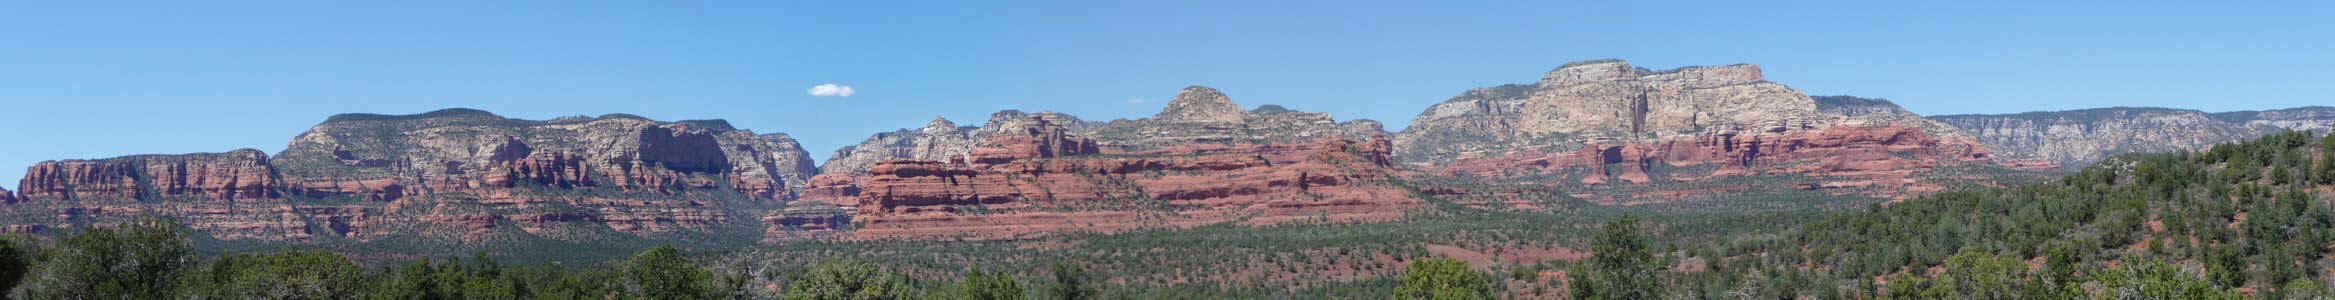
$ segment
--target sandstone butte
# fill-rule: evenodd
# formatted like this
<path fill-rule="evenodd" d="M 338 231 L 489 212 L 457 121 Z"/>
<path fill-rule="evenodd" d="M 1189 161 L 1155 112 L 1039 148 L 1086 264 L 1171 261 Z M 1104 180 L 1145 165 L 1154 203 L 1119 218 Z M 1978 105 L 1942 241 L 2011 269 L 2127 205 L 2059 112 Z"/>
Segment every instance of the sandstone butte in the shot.
<path fill-rule="evenodd" d="M 1569 63 L 1544 75 L 1538 83 L 1505 85 L 1469 91 L 1421 112 L 1410 127 L 1395 136 L 1398 157 L 1441 174 L 1493 181 L 1550 184 L 1573 196 L 1607 204 L 1631 204 L 1713 198 L 1745 192 L 1783 188 L 1900 199 L 1937 191 L 1953 180 L 1983 181 L 1944 168 L 1997 168 L 1985 146 L 1951 126 L 1919 117 L 1882 101 L 1818 101 L 1786 86 L 1766 81 L 1757 65 L 1687 67 L 1661 72 L 1639 68 L 1617 59 Z M 1785 184 L 1729 179 L 1746 177 L 1772 178 Z"/>
<path fill-rule="evenodd" d="M 657 238 L 693 238 L 741 232 L 772 242 L 805 239 L 1019 239 L 1066 234 L 1185 228 L 1222 223 L 1367 222 L 1398 220 L 1433 196 L 1468 205 L 1507 200 L 1512 208 L 1532 209 L 1528 198 L 1559 194 L 1612 205 L 1676 201 L 1727 201 L 1728 196 L 1779 190 L 1897 199 L 1934 192 L 1953 184 L 1988 184 L 2012 168 L 2052 169 L 2086 153 L 2118 152 L 2111 146 L 2057 147 L 2022 144 L 2033 139 L 2080 141 L 2090 138 L 2065 133 L 2066 124 L 2120 124 L 2135 128 L 2168 122 L 2063 116 L 1924 118 L 1880 99 L 1811 96 L 1765 79 L 1756 65 L 1646 70 L 1616 59 L 1567 63 L 1533 82 L 1474 89 L 1427 108 L 1404 131 L 1388 133 L 1373 120 L 1337 121 L 1329 115 L 1265 105 L 1245 111 L 1222 91 L 1198 86 L 1181 89 L 1162 111 L 1148 118 L 1089 122 L 1063 113 L 1002 111 L 975 127 L 936 118 L 922 127 L 875 134 L 861 144 L 840 148 L 820 167 L 786 134 L 757 134 L 717 120 L 662 122 L 623 114 L 521 121 L 474 110 L 452 109 L 414 115 L 338 114 L 299 136 L 274 158 L 256 150 L 44 162 L 30 168 L 15 191 L 0 190 L 0 231 L 35 232 L 159 215 L 173 217 L 216 239 L 308 243 L 412 238 L 471 245 L 518 239 L 594 240 L 610 234 Z M 2335 114 L 2305 109 L 2211 114 L 2202 119 L 2247 128 L 2308 128 Z M 2015 146 L 2020 158 L 1999 159 L 1990 149 Z"/>
<path fill-rule="evenodd" d="M 757 135 L 718 121 L 657 122 L 635 116 L 569 117 L 543 121 L 509 119 L 477 110 L 451 109 L 415 115 L 339 114 L 295 138 L 281 154 L 272 158 L 257 150 L 177 155 L 143 155 L 94 160 L 47 161 L 31 167 L 20 183 L 21 194 L 0 210 L 15 231 L 34 231 L 85 224 L 118 222 L 146 215 L 168 216 L 217 239 L 303 242 L 411 237 L 471 244 L 528 237 L 579 240 L 602 234 L 660 235 L 668 232 L 703 231 L 725 225 L 751 226 L 759 208 L 773 207 L 795 197 L 793 189 L 814 173 L 806 154 L 787 135 Z"/>
<path fill-rule="evenodd" d="M 1066 233 L 1108 233 L 1139 229 L 1184 228 L 1218 223 L 1265 224 L 1301 221 L 1346 222 L 1394 220 L 1420 201 L 1390 182 L 1396 178 L 1384 137 L 1361 141 L 1330 137 L 1310 142 L 1239 145 L 1199 144 L 1131 152 L 1103 146 L 1045 118 L 1034 118 L 994 134 L 963 158 L 948 161 L 892 160 L 872 165 L 869 175 L 825 174 L 814 179 L 805 197 L 807 210 L 851 213 L 845 218 L 790 208 L 767 218 L 773 239 L 829 236 L 844 218 L 853 223 L 849 239 L 1019 239 Z M 780 230 L 781 226 L 804 229 L 800 231 Z"/>

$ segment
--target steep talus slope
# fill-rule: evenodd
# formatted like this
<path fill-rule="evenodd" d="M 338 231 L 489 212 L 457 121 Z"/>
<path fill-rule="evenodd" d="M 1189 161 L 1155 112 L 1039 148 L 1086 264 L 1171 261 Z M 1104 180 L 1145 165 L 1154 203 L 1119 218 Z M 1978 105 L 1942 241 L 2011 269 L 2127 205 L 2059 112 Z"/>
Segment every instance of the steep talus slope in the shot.
<path fill-rule="evenodd" d="M 471 244 L 521 238 L 596 239 L 593 235 L 611 231 L 646 236 L 676 232 L 707 232 L 721 226 L 757 226 L 752 218 L 790 198 L 815 172 L 805 151 L 784 134 L 759 135 L 732 127 L 720 120 L 660 122 L 634 116 L 568 117 L 545 121 L 511 119 L 476 110 L 450 109 L 415 115 L 338 114 L 294 139 L 283 152 L 272 158 L 256 150 L 206 154 L 126 156 L 112 159 L 51 161 L 31 167 L 20 186 L 25 196 L 2 209 L 18 225 L 61 227 L 117 222 L 142 215 L 170 216 L 223 240 L 303 241 L 407 238 Z"/>
<path fill-rule="evenodd" d="M 2028 161 L 2065 168 L 2079 168 L 2113 155 L 2128 153 L 2194 150 L 2215 144 L 2242 140 L 2282 130 L 2324 130 L 2335 123 L 2335 107 L 2309 107 L 2280 110 L 2212 113 L 2184 109 L 2116 107 L 2065 111 L 1991 115 L 1950 115 L 1929 117 L 1970 132 L 2005 160 Z"/>
<path fill-rule="evenodd" d="M 1766 81 L 1757 65 L 1736 65 L 1652 71 L 1616 59 L 1569 63 L 1545 74 L 1537 84 L 1512 84 L 1472 90 L 1429 108 L 1394 139 L 1398 157 L 1453 176 L 1569 186 L 1574 195 L 1606 203 L 1657 202 L 1749 191 L 1793 188 L 1894 198 L 1942 190 L 1941 179 L 1961 176 L 1931 171 L 1942 169 L 1991 168 L 1989 152 L 1953 127 L 1930 121 L 1879 100 L 1831 98 L 1820 101 L 1783 85 Z M 1747 176 L 1801 176 L 1781 184 L 1756 184 L 1729 179 Z"/>

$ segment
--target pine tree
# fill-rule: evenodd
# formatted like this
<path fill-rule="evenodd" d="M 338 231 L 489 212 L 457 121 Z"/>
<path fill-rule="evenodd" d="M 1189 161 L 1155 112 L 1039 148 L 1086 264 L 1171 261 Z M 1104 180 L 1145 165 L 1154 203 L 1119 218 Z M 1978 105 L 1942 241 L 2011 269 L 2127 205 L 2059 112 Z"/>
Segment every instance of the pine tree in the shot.
<path fill-rule="evenodd" d="M 1087 283 L 1087 274 L 1083 268 L 1075 264 L 1065 262 L 1054 264 L 1051 268 L 1053 279 L 1045 288 L 1047 292 L 1048 299 L 1065 300 L 1083 300 L 1095 298 L 1099 292 Z"/>
<path fill-rule="evenodd" d="M 1572 296 L 1577 299 L 1660 299 L 1662 288 L 1658 272 L 1660 268 L 1643 237 L 1637 231 L 1638 220 L 1633 216 L 1626 215 L 1608 223 L 1595 238 L 1590 272 L 1578 286 L 1587 287 L 1572 290 Z"/>
<path fill-rule="evenodd" d="M 1469 268 L 1466 262 L 1454 259 L 1442 258 L 1427 258 L 1412 261 L 1402 273 L 1398 275 L 1394 298 L 1401 299 L 1428 299 L 1445 300 L 1494 299 L 1489 276 Z"/>

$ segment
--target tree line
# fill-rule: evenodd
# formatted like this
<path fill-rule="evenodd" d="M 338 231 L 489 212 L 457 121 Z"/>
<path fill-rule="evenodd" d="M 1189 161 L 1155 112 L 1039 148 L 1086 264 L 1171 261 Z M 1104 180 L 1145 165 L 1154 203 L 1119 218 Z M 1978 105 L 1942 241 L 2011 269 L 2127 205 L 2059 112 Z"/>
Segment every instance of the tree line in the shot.
<path fill-rule="evenodd" d="M 9 299 L 1031 299 L 1091 299 L 1100 293 L 1075 264 L 1058 264 L 1035 289 L 1024 289 L 1022 281 L 1004 272 L 969 270 L 961 281 L 921 284 L 872 263 L 852 260 L 828 261 L 796 274 L 787 274 L 788 281 L 777 289 L 758 287 L 745 274 L 721 274 L 688 260 L 680 250 L 670 246 L 653 247 L 623 260 L 595 266 L 573 268 L 555 264 L 532 266 L 505 266 L 481 254 L 471 259 L 421 259 L 391 267 L 365 268 L 339 253 L 317 250 L 290 250 L 205 257 L 198 255 L 187 232 L 174 222 L 151 217 L 72 233 L 50 243 L 19 236 L 0 236 L 0 296 Z"/>
<path fill-rule="evenodd" d="M 1630 218 L 1614 221 L 1593 242 L 1594 256 L 1571 270 L 1570 295 L 1580 299 L 1942 299 L 2236 299 L 2320 299 L 2335 297 L 2327 284 L 2335 250 L 2335 206 L 2324 192 L 2335 185 L 2335 134 L 2318 136 L 2303 132 L 2283 132 L 2244 142 L 2223 144 L 2201 151 L 2124 155 L 2046 183 L 1945 192 L 1823 219 L 1775 234 L 1721 241 L 1648 247 L 1634 242 Z"/>

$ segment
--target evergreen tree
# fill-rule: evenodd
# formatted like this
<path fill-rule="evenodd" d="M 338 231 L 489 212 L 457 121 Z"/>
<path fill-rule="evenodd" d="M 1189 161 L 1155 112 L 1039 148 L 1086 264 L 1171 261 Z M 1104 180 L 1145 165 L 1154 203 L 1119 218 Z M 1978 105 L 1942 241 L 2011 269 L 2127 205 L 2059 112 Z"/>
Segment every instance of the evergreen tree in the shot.
<path fill-rule="evenodd" d="M 143 218 L 126 224 L 96 228 L 69 236 L 59 243 L 55 253 L 35 264 L 36 270 L 24 287 L 24 293 L 32 298 L 55 299 L 164 299 L 170 297 L 178 284 L 177 275 L 194 264 L 192 243 L 175 222 L 152 218 Z"/>
<path fill-rule="evenodd" d="M 669 245 L 663 245 L 645 251 L 633 257 L 623 265 L 625 278 L 635 293 L 649 299 L 697 299 L 718 298 L 725 294 L 715 287 L 712 274 L 683 259 L 678 250 Z"/>
<path fill-rule="evenodd" d="M 30 270 L 35 248 L 31 245 L 23 242 L 14 236 L 0 236 L 0 298 L 5 298 L 7 294 L 17 286 Z"/>
<path fill-rule="evenodd" d="M 1083 267 L 1067 262 L 1062 262 L 1051 265 L 1052 281 L 1044 288 L 1047 292 L 1048 299 L 1063 300 L 1081 300 L 1094 299 L 1099 292 L 1087 283 L 1087 274 Z"/>
<path fill-rule="evenodd" d="M 916 292 L 905 277 L 889 273 L 873 263 L 854 260 L 833 260 L 820 263 L 804 273 L 793 276 L 780 297 L 791 300 L 884 300 L 917 298 Z"/>
<path fill-rule="evenodd" d="M 1576 288 L 1570 292 L 1575 299 L 1655 299 L 1661 297 L 1662 287 L 1658 272 L 1661 267 L 1649 249 L 1649 244 L 1637 233 L 1638 220 L 1633 216 L 1625 215 L 1608 223 L 1595 238 L 1589 273 L 1577 278 Z"/>
<path fill-rule="evenodd" d="M 1494 292 L 1491 287 L 1489 276 L 1469 268 L 1466 262 L 1454 259 L 1442 258 L 1426 258 L 1412 261 L 1398 276 L 1395 297 L 1399 299 L 1426 299 L 1447 300 L 1470 299 L 1494 299 Z"/>
<path fill-rule="evenodd" d="M 944 298 L 954 300 L 1005 300 L 1022 299 L 1025 295 L 1025 291 L 1017 281 L 1008 274 L 1001 272 L 987 272 L 974 268 L 966 272 L 964 281 L 949 290 Z"/>
<path fill-rule="evenodd" d="M 285 251 L 271 253 L 230 255 L 213 261 L 186 275 L 180 293 L 190 298 L 221 299 L 325 299 L 357 294 L 364 291 L 367 284 L 364 274 L 355 264 L 339 254 L 325 251 Z"/>

